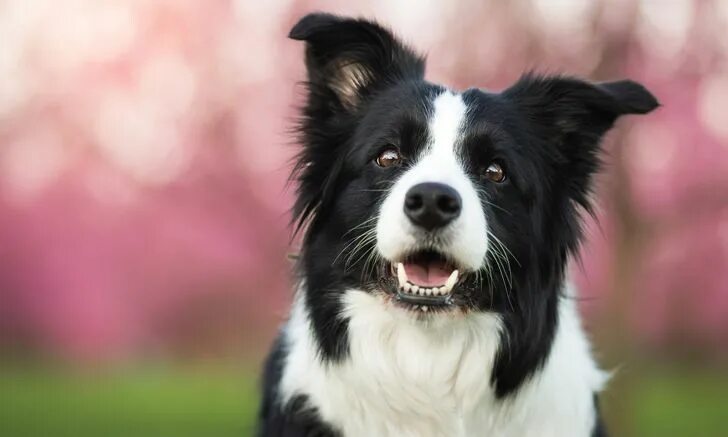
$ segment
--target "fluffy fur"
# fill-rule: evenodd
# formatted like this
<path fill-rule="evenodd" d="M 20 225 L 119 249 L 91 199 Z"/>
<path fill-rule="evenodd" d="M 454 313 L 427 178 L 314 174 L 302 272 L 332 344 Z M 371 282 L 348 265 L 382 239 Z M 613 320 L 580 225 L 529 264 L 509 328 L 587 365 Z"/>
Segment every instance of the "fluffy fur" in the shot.
<path fill-rule="evenodd" d="M 305 42 L 308 94 L 300 124 L 302 150 L 293 174 L 299 186 L 294 211 L 297 229 L 305 231 L 298 270 L 300 277 L 292 311 L 267 362 L 259 427 L 260 436 L 604 436 L 596 400 L 606 378 L 593 361 L 565 275 L 567 264 L 578 248 L 580 237 L 580 209 L 590 211 L 589 195 L 592 177 L 599 167 L 599 140 L 620 115 L 650 112 L 658 103 L 639 83 L 625 81 L 593 84 L 570 78 L 527 75 L 499 94 L 477 89 L 458 91 L 424 81 L 424 60 L 375 22 L 311 13 L 294 26 L 289 37 Z M 404 296 L 398 263 L 411 272 L 419 267 L 457 270 L 460 278 L 447 298 Z M 454 213 L 432 229 L 424 228 L 406 211 L 414 188 L 423 183 L 447 188 Z M 386 150 L 399 156 L 396 165 L 381 165 L 379 158 Z M 488 176 L 494 165 L 506 173 L 501 181 Z"/>

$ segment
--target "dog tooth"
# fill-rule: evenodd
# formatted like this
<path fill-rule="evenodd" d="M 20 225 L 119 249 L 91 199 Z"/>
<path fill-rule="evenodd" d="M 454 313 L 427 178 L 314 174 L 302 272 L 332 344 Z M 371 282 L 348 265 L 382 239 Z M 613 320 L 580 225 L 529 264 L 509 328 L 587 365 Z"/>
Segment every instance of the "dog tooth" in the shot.
<path fill-rule="evenodd" d="M 437 296 L 441 293 L 439 293 L 439 288 L 437 287 L 433 287 L 432 290 L 432 295 Z"/>
<path fill-rule="evenodd" d="M 425 289 L 425 293 L 427 296 L 431 296 L 433 291 L 433 289 L 427 288 L 429 289 Z"/>
<path fill-rule="evenodd" d="M 416 294 L 418 292 L 419 288 L 420 287 L 414 284 L 411 285 L 411 290 L 413 294 Z"/>
<path fill-rule="evenodd" d="M 458 279 L 459 274 L 459 270 L 454 270 L 451 274 L 446 281 L 445 286 L 446 289 L 448 293 L 453 289 Z"/>
<path fill-rule="evenodd" d="M 421 306 L 421 310 L 424 312 L 427 312 L 428 311 L 428 307 L 426 306 Z"/>
<path fill-rule="evenodd" d="M 397 266 L 397 275 L 400 288 L 404 288 L 404 287 L 407 282 L 407 277 L 405 269 L 402 263 L 398 263 Z"/>
<path fill-rule="evenodd" d="M 411 286 L 409 282 L 405 282 L 402 288 L 404 288 L 403 289 L 405 293 L 409 293 Z"/>

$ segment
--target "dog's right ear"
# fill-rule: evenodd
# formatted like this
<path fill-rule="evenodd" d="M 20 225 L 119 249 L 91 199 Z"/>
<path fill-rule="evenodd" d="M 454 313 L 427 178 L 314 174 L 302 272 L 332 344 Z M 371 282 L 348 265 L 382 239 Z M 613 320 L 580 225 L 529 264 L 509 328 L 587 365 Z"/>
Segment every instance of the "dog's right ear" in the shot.
<path fill-rule="evenodd" d="M 391 32 L 373 22 L 361 19 L 346 18 L 324 13 L 314 13 L 305 16 L 292 28 L 289 34 L 290 39 L 306 41 L 306 62 L 310 92 L 318 98 L 331 99 L 327 104 L 334 104 L 347 111 L 353 112 L 371 93 L 399 80 L 411 78 L 422 78 L 424 73 L 424 59 L 396 39 Z"/>

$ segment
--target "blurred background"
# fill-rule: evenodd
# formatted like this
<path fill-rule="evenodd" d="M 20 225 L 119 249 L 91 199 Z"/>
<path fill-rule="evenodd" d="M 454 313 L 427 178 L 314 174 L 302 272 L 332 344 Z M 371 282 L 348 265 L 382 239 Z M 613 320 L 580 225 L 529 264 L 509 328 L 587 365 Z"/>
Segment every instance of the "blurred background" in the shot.
<path fill-rule="evenodd" d="M 429 57 L 427 78 L 459 88 L 477 86 L 498 90 L 513 82 L 525 70 L 568 73 L 598 80 L 628 77 L 643 82 L 664 104 L 655 114 L 622 120 L 606 140 L 607 168 L 598 181 L 599 220 L 590 224 L 581 264 L 573 272 L 581 291 L 582 310 L 601 362 L 616 373 L 601 401 L 614 436 L 725 436 L 725 413 L 728 409 L 728 42 L 728 0 L 686 0 L 354 1 L 232 0 L 4 0 L 0 2 L 0 392 L 0 434 L 4 436 L 60 435 L 87 436 L 248 436 L 255 415 L 259 366 L 290 301 L 288 219 L 293 192 L 284 186 L 296 145 L 289 132 L 303 93 L 302 45 L 285 38 L 292 24 L 306 12 L 317 10 L 377 18 Z"/>

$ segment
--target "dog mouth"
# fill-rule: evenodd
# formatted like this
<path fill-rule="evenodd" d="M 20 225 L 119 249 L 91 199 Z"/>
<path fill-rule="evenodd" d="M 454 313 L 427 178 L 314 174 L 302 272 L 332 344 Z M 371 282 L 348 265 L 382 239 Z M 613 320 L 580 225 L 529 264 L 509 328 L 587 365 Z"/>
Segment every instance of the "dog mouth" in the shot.
<path fill-rule="evenodd" d="M 443 254 L 435 251 L 420 251 L 409 255 L 397 262 L 391 263 L 390 268 L 391 275 L 395 279 L 396 287 L 395 297 L 396 301 L 413 309 L 418 309 L 425 312 L 432 308 L 442 308 L 456 305 L 454 296 L 464 276 L 463 270 L 459 268 Z"/>

